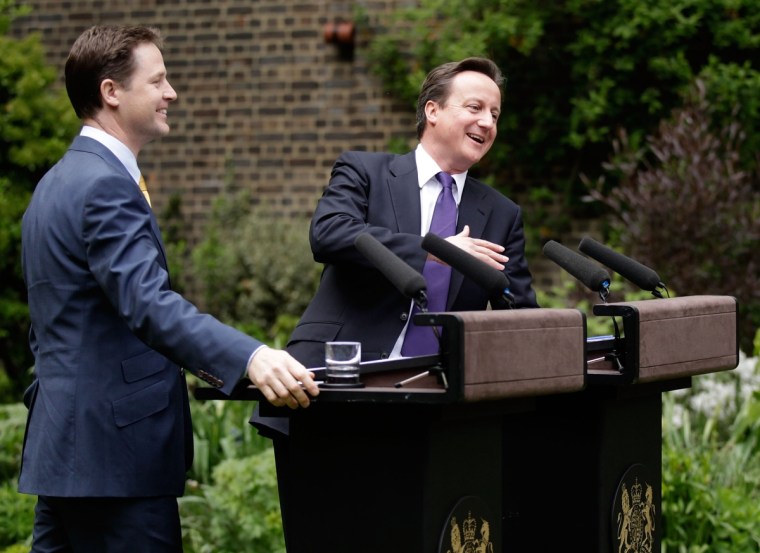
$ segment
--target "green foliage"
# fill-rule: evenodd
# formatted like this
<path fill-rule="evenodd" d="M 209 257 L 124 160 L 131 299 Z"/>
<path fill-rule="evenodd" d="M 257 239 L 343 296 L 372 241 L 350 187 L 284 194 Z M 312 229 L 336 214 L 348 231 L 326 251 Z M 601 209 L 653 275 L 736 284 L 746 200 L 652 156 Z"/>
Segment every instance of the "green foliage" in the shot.
<path fill-rule="evenodd" d="M 26 11 L 11 0 L 0 0 L 0 281 L 4 282 L 0 295 L 0 372 L 5 372 L 8 377 L 9 388 L 0 389 L 0 401 L 17 399 L 29 379 L 27 369 L 33 364 L 27 343 L 28 315 L 26 303 L 26 291 L 20 270 L 20 220 L 34 186 L 44 171 L 61 156 L 77 129 L 77 120 L 62 89 L 55 86 L 57 71 L 46 65 L 39 36 L 33 34 L 17 40 L 6 36 L 12 20 Z"/>
<path fill-rule="evenodd" d="M 706 100 L 708 93 L 698 80 L 692 98 L 683 108 L 675 111 L 671 119 L 661 124 L 657 135 L 647 137 L 646 147 L 634 150 L 623 131 L 616 143 L 616 156 L 604 167 L 620 184 L 607 192 L 603 177 L 592 187 L 591 194 L 609 208 L 614 217 L 612 225 L 624 250 L 643 263 L 656 268 L 666 283 L 681 295 L 719 294 L 736 296 L 739 301 L 742 350 L 752 353 L 752 338 L 760 324 L 760 300 L 757 293 L 760 288 L 760 173 L 742 170 L 740 159 L 745 134 L 737 121 L 721 121 Z"/>
<path fill-rule="evenodd" d="M 0 549 L 0 553 L 28 553 L 30 549 L 30 545 L 23 543 L 18 543 L 1 550 Z"/>
<path fill-rule="evenodd" d="M 719 128 L 734 125 L 738 122 L 743 130 L 744 137 L 739 150 L 742 166 L 756 166 L 757 154 L 760 150 L 760 72 L 749 63 L 722 63 L 711 55 L 699 78 L 704 81 L 707 91 L 707 100 L 713 107 L 714 127 Z"/>
<path fill-rule="evenodd" d="M 188 477 L 202 484 L 210 483 L 213 470 L 222 460 L 249 456 L 260 452 L 271 446 L 271 441 L 260 436 L 248 422 L 253 410 L 252 402 L 220 401 L 190 401 L 194 435 L 194 462 Z"/>
<path fill-rule="evenodd" d="M 33 514 L 36 497 L 17 493 L 16 482 L 19 474 L 21 458 L 21 453 L 28 411 L 24 405 L 20 403 L 0 405 L 0 552 L 3 547 L 10 546 L 28 538 L 31 534 L 34 514 Z M 25 551 L 29 551 L 29 546 L 25 545 Z"/>
<path fill-rule="evenodd" d="M 185 550 L 189 553 L 235 553 L 242 551 L 269 553 L 285 552 L 282 530 L 273 453 L 271 448 L 251 456 L 221 461 L 213 470 L 213 486 L 200 486 L 191 494 L 180 499 L 180 510 L 182 521 Z"/>
<path fill-rule="evenodd" d="M 10 546 L 27 539 L 31 536 L 34 518 L 34 507 L 36 503 L 36 497 L 17 493 L 15 482 L 9 482 L 0 483 L 0 547 Z M 28 545 L 24 551 L 29 551 Z"/>
<path fill-rule="evenodd" d="M 743 359 L 735 371 L 694 378 L 694 389 L 665 394 L 663 402 L 663 536 L 662 552 L 755 553 L 760 547 L 760 430 L 760 395 L 757 391 L 760 380 L 756 359 Z"/>
<path fill-rule="evenodd" d="M 267 340 L 281 340 L 288 335 L 315 292 L 319 277 L 320 266 L 313 261 L 308 240 L 308 221 L 301 218 L 285 218 L 268 211 L 264 206 L 251 207 L 247 195 L 224 194 L 215 200 L 211 221 L 206 225 L 204 241 L 193 251 L 194 275 L 202 288 L 205 308 L 225 320 L 237 325 L 243 330 Z"/>
<path fill-rule="evenodd" d="M 19 473 L 21 458 L 21 449 L 26 425 L 27 411 L 26 407 L 20 403 L 0 405 L 0 482 L 16 478 Z"/>
<path fill-rule="evenodd" d="M 224 401 L 193 401 L 191 403 L 195 445 L 194 463 L 190 473 L 185 497 L 179 499 L 185 549 L 189 553 L 230 553 L 242 550 L 268 552 L 284 551 L 274 459 L 270 441 L 260 436 L 248 421 L 253 410 L 252 402 Z"/>
<path fill-rule="evenodd" d="M 26 291 L 21 273 L 20 261 L 21 218 L 30 196 L 30 192 L 13 186 L 8 179 L 0 175 L 0 278 L 4 282 L 0 292 L 0 402 L 17 400 L 25 382 L 24 374 L 33 361 L 29 350 L 27 336 L 29 325 L 29 315 L 26 300 Z"/>
<path fill-rule="evenodd" d="M 172 289 L 178 293 L 183 294 L 185 290 L 185 278 L 184 269 L 187 264 L 190 254 L 187 242 L 183 237 L 187 230 L 181 207 L 181 196 L 175 193 L 169 199 L 167 206 L 160 215 L 162 234 L 167 256 Z"/>

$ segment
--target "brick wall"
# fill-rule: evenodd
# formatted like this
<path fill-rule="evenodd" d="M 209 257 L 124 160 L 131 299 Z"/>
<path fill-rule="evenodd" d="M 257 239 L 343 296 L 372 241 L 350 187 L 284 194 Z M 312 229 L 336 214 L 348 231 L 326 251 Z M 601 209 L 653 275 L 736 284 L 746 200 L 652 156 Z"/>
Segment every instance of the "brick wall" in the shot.
<path fill-rule="evenodd" d="M 341 18 L 350 20 L 357 5 L 362 9 L 370 27 L 381 25 L 400 2 L 386 1 L 356 2 L 272 0 L 220 0 L 212 2 L 194 0 L 109 2 L 78 0 L 29 0 L 32 13 L 13 24 L 16 36 L 40 31 L 50 64 L 62 69 L 72 43 L 83 30 L 94 24 L 147 24 L 159 27 L 165 38 L 165 63 L 179 100 L 169 107 L 170 135 L 145 147 L 138 160 L 150 187 L 155 209 L 161 213 L 171 194 L 180 194 L 190 242 L 198 240 L 212 200 L 225 186 L 252 191 L 254 200 L 290 216 L 309 216 L 328 179 L 333 161 L 346 149 L 386 150 L 391 139 L 407 139 L 414 145 L 414 107 L 399 104 L 383 94 L 376 77 L 369 75 L 361 49 L 369 34 L 358 29 L 354 59 L 349 59 L 333 44 L 325 43 L 324 26 Z"/>

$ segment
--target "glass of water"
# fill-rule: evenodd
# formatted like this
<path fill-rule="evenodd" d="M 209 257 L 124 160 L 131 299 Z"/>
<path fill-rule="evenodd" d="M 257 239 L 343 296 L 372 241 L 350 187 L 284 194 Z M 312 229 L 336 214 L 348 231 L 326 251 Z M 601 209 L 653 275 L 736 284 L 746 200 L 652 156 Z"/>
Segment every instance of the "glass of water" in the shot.
<path fill-rule="evenodd" d="M 325 345 L 325 356 L 326 378 L 325 384 L 329 387 L 363 387 L 360 378 L 361 342 L 327 342 Z"/>

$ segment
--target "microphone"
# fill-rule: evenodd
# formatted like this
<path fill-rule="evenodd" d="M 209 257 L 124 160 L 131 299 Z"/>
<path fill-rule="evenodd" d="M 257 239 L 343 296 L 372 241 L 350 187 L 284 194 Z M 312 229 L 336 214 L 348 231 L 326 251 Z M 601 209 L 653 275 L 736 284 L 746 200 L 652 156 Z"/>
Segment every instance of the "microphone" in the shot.
<path fill-rule="evenodd" d="M 509 279 L 504 273 L 494 268 L 453 244 L 433 233 L 427 233 L 423 239 L 422 244 L 423 249 L 440 259 L 469 278 L 488 291 L 491 298 L 505 300 L 509 308 L 514 308 L 514 299 L 509 289 Z"/>
<path fill-rule="evenodd" d="M 609 292 L 610 277 L 606 270 L 589 261 L 589 259 L 550 239 L 543 247 L 543 252 L 546 256 L 568 272 L 586 286 L 593 291 L 599 292 L 603 300 L 606 301 L 606 297 Z"/>
<path fill-rule="evenodd" d="M 381 272 L 400 293 L 406 297 L 412 299 L 423 312 L 427 310 L 426 282 L 423 276 L 400 258 L 368 232 L 357 235 L 354 244 L 358 251 L 363 254 L 372 265 Z"/>
<path fill-rule="evenodd" d="M 640 288 L 649 291 L 657 297 L 662 298 L 662 294 L 656 289 L 665 286 L 656 272 L 652 269 L 607 247 L 589 237 L 584 237 L 581 241 L 579 247 L 580 251 L 613 270 Z"/>

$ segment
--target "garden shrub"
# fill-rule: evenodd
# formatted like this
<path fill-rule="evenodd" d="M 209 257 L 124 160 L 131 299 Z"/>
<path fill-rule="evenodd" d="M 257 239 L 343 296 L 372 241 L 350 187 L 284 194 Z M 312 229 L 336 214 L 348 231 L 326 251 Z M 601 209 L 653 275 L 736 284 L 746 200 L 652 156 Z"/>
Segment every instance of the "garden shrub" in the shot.
<path fill-rule="evenodd" d="M 193 426 L 195 451 L 193 465 L 188 477 L 202 484 L 211 483 L 213 469 L 223 460 L 246 457 L 264 451 L 271 446 L 270 440 L 259 435 L 256 429 L 248 423 L 255 403 L 247 401 L 212 400 L 203 402 L 192 399 L 190 404 Z"/>
<path fill-rule="evenodd" d="M 182 516 L 183 536 L 186 553 L 238 553 L 242 551 L 249 553 L 285 553 L 280 513 L 273 450 L 269 449 L 248 457 L 224 460 L 213 469 L 213 485 L 201 485 L 180 500 L 180 511 Z"/>
<path fill-rule="evenodd" d="M 37 497 L 18 493 L 15 479 L 0 484 L 0 548 L 14 545 L 26 540 L 31 536 L 34 519 L 34 508 Z M 25 551 L 29 551 L 28 545 Z"/>
<path fill-rule="evenodd" d="M 193 274 L 201 287 L 204 306 L 212 313 L 247 332 L 281 347 L 316 290 L 321 266 L 314 262 L 308 239 L 309 221 L 301 217 L 287 218 L 267 210 L 265 206 L 252 206 L 247 194 L 224 193 L 215 200 L 212 216 L 206 228 L 204 239 L 193 252 Z"/>
<path fill-rule="evenodd" d="M 18 477 L 20 467 L 22 446 L 28 412 L 25 406 L 19 402 L 14 404 L 0 404 L 0 482 L 7 481 Z"/>
<path fill-rule="evenodd" d="M 692 388 L 664 394 L 663 398 L 662 553 L 747 553 L 760 551 L 760 425 L 760 377 L 757 359 L 742 356 L 738 368 L 731 371 L 694 377 Z"/>
<path fill-rule="evenodd" d="M 674 112 L 670 120 L 663 121 L 656 135 L 649 136 L 645 147 L 637 149 L 628 144 L 624 130 L 615 144 L 616 156 L 604 166 L 619 184 L 610 190 L 605 189 L 604 177 L 590 186 L 591 195 L 609 208 L 615 240 L 627 254 L 656 270 L 666 284 L 680 295 L 714 294 L 736 296 L 739 302 L 741 347 L 746 353 L 751 354 L 753 337 L 760 324 L 760 195 L 760 173 L 743 169 L 740 163 L 740 150 L 745 136 L 737 120 L 725 126 L 718 125 L 711 107 L 706 101 L 706 88 L 698 80 L 689 103 Z"/>

